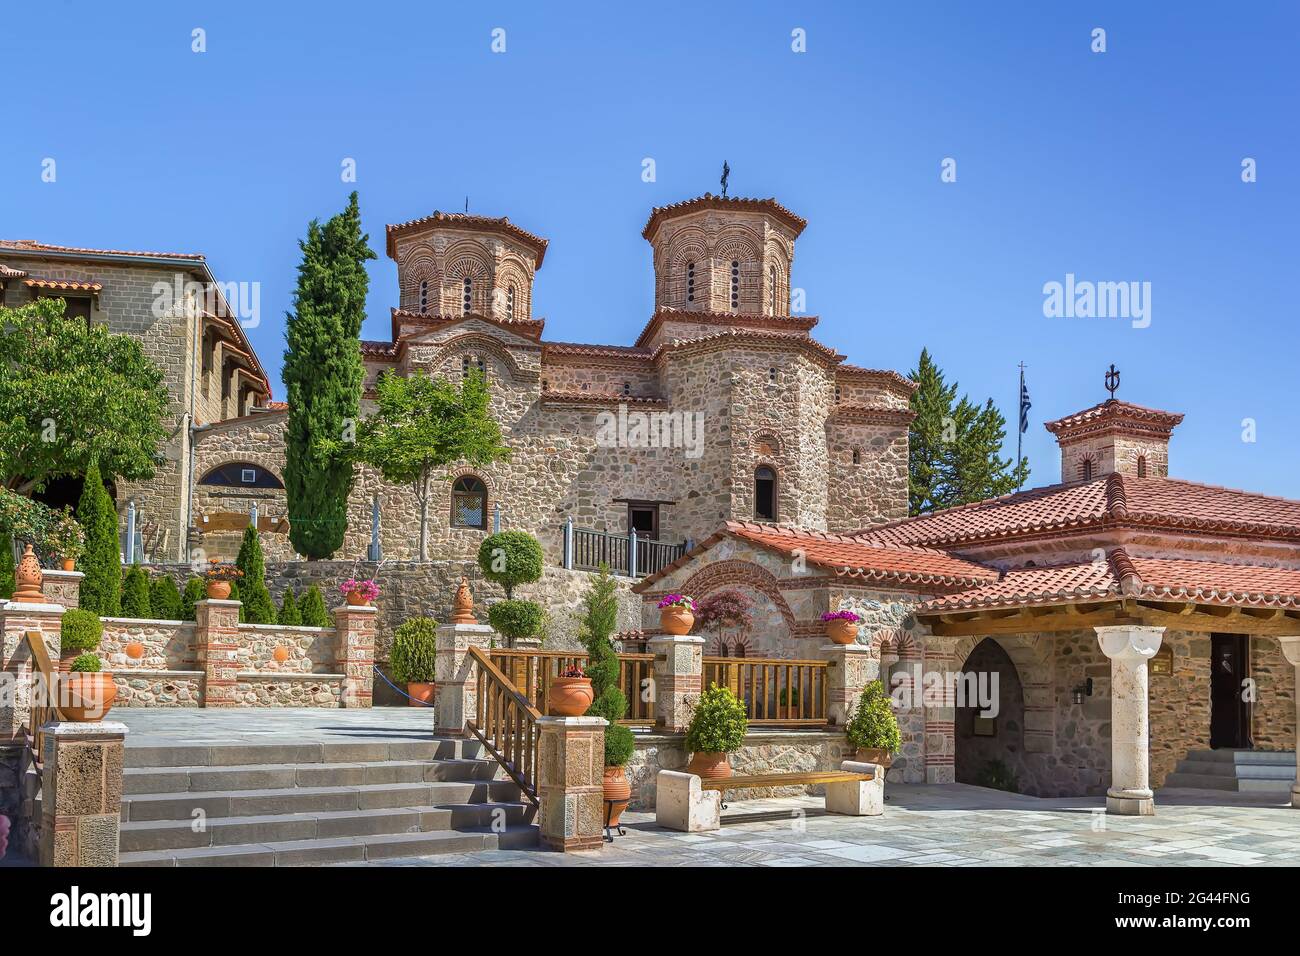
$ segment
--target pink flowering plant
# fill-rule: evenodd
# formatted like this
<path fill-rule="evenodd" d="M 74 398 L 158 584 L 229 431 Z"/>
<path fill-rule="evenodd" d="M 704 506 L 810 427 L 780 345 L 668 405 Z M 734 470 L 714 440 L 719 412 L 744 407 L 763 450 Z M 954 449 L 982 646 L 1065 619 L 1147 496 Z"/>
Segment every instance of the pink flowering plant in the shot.
<path fill-rule="evenodd" d="M 847 610 L 841 610 L 839 611 L 822 613 L 821 618 L 822 622 L 829 622 L 837 620 L 844 620 L 855 624 L 861 622 L 861 617 L 853 611 Z"/>
<path fill-rule="evenodd" d="M 363 579 L 359 580 L 351 578 L 341 584 L 339 588 L 344 597 L 356 591 L 367 601 L 373 601 L 378 597 L 380 590 L 375 582 L 371 579 Z"/>
<path fill-rule="evenodd" d="M 695 602 L 691 597 L 679 594 L 668 594 L 661 599 L 657 606 L 660 610 L 672 607 L 680 607 L 688 610 L 693 613 L 696 609 Z"/>

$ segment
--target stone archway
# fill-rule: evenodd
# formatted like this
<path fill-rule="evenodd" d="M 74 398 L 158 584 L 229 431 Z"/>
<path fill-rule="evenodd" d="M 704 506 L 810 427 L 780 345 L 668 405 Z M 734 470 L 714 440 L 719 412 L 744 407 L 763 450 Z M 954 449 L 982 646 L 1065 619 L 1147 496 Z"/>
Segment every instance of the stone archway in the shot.
<path fill-rule="evenodd" d="M 975 675 L 975 680 L 966 679 L 967 686 L 979 685 L 990 693 L 989 701 L 996 699 L 996 715 L 986 717 L 976 700 L 968 698 L 954 708 L 955 780 L 959 783 L 1025 792 L 1033 789 L 1032 774 L 1026 759 L 1025 736 L 1025 695 L 1020 673 L 1011 655 L 996 639 L 986 637 L 974 647 L 959 670 L 964 675 Z M 996 698 L 991 694 L 996 687 Z"/>

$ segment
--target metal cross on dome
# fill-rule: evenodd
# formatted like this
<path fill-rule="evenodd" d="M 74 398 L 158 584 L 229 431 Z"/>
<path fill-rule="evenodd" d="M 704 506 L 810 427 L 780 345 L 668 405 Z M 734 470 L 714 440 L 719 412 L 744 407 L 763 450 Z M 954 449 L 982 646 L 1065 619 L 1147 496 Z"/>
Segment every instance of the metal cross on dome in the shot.
<path fill-rule="evenodd" d="M 730 167 L 726 160 L 724 160 L 722 175 L 720 181 L 722 194 L 723 198 L 727 196 L 728 182 L 730 171 Z"/>
<path fill-rule="evenodd" d="M 1110 393 L 1112 401 L 1114 399 L 1114 395 L 1120 384 L 1120 373 L 1112 362 L 1105 376 L 1105 386 Z"/>

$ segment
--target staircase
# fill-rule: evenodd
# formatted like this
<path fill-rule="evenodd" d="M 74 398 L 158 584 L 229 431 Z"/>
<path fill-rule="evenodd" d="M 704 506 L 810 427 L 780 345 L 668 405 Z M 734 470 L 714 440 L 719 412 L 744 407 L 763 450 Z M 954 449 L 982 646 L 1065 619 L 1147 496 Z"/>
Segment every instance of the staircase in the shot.
<path fill-rule="evenodd" d="M 1295 752 L 1219 749 L 1189 751 L 1187 756 L 1165 780 L 1164 788 L 1189 788 L 1272 794 L 1288 794 L 1296 780 L 1296 756 Z"/>
<path fill-rule="evenodd" d="M 285 743 L 237 743 L 203 746 L 127 746 L 119 856 L 121 866 L 298 866 L 535 846 L 538 837 L 531 804 L 521 801 L 518 785 L 506 778 L 476 740 L 432 739 L 416 741 Z"/>

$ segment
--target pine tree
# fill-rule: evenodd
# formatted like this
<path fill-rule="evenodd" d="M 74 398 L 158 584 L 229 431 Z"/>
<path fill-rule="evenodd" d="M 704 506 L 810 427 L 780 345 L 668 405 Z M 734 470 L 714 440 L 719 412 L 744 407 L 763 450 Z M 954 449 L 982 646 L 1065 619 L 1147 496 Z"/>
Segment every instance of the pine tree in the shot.
<path fill-rule="evenodd" d="M 12 597 L 16 586 L 15 576 L 16 568 L 13 551 L 13 542 L 11 536 L 0 536 L 0 600 L 6 600 Z"/>
<path fill-rule="evenodd" d="M 317 585 L 312 584 L 308 589 L 300 603 L 299 608 L 303 626 L 314 627 L 331 627 L 333 622 L 327 610 L 321 593 Z"/>
<path fill-rule="evenodd" d="M 275 624 L 277 619 L 277 613 L 264 579 L 265 563 L 257 530 L 250 522 L 244 533 L 235 565 L 243 572 L 244 595 L 242 612 L 247 622 L 258 624 Z"/>
<path fill-rule="evenodd" d="M 278 624 L 286 626 L 299 626 L 303 624 L 302 616 L 297 605 L 293 589 L 286 588 L 282 600 L 281 608 L 278 615 Z"/>
<path fill-rule="evenodd" d="M 231 590 L 228 600 L 242 601 L 239 586 L 237 581 L 231 581 Z M 243 605 L 241 602 L 238 618 L 239 623 L 245 623 L 246 619 L 246 613 Z"/>
<path fill-rule="evenodd" d="M 299 243 L 303 254 L 292 312 L 288 315 L 283 374 L 289 408 L 284 476 L 290 523 L 290 541 L 298 552 L 309 559 L 329 558 L 341 547 L 347 524 L 347 499 L 353 483 L 353 465 L 344 448 L 321 448 L 321 441 L 346 442 L 359 417 L 359 403 L 364 371 L 358 344 L 368 288 L 365 261 L 376 258 L 361 227 L 358 198 L 354 191 L 344 212 L 333 217 L 322 227 L 316 219 L 309 224 L 307 238 Z"/>
<path fill-rule="evenodd" d="M 139 565 L 131 565 L 123 579 L 120 609 L 122 617 L 138 619 L 150 619 L 152 615 L 149 579 L 143 567 Z"/>
<path fill-rule="evenodd" d="M 202 578 L 192 577 L 187 582 L 181 598 L 181 621 L 196 621 L 196 602 L 206 599 L 206 585 Z"/>
<path fill-rule="evenodd" d="M 1030 473 L 1026 461 L 1013 468 L 1011 460 L 999 457 L 1006 431 L 1006 420 L 989 398 L 982 407 L 965 396 L 958 399 L 958 384 L 947 384 L 942 370 L 935 364 L 927 350 L 923 350 L 917 368 L 909 376 L 919 384 L 910 401 L 915 417 L 909 429 L 909 514 L 915 515 L 1007 494 L 1023 484 Z"/>
<path fill-rule="evenodd" d="M 150 602 L 153 618 L 160 620 L 181 620 L 181 608 L 182 600 L 181 595 L 174 581 L 170 575 L 164 574 L 150 582 Z"/>
<path fill-rule="evenodd" d="M 92 461 L 85 475 L 82 494 L 77 509 L 77 518 L 85 531 L 85 548 L 80 567 L 84 574 L 80 587 L 80 607 L 106 617 L 117 616 L 120 612 L 121 562 L 119 547 L 117 515 L 113 503 L 104 486 L 98 464 Z"/>

